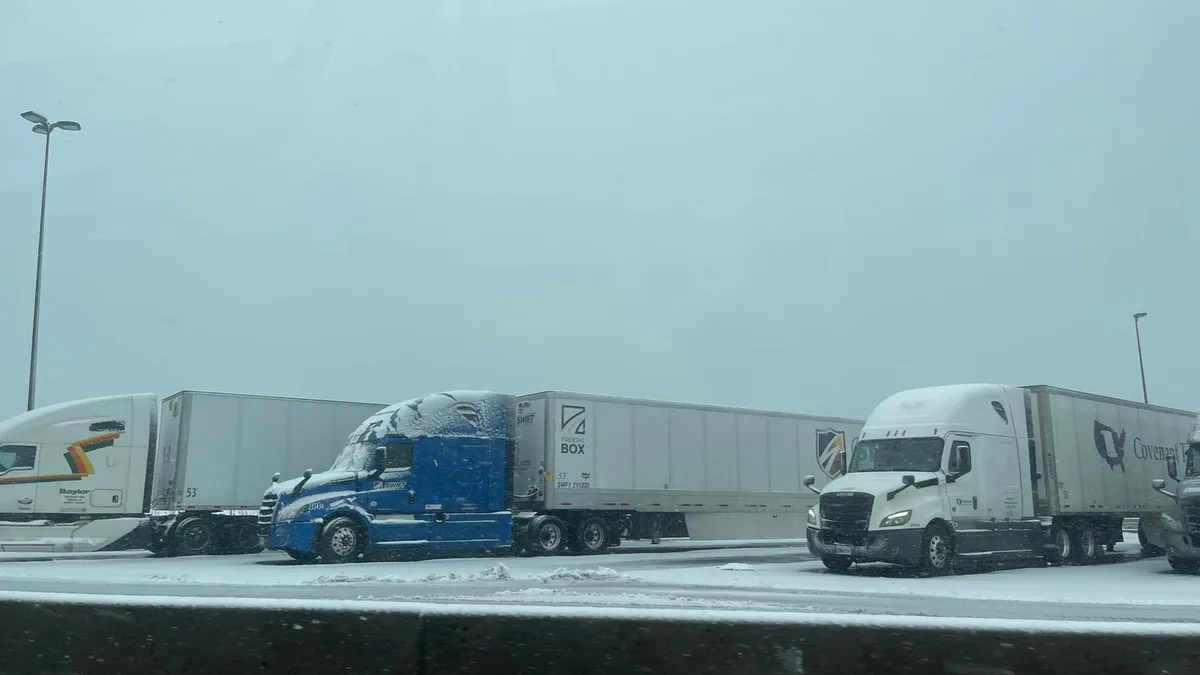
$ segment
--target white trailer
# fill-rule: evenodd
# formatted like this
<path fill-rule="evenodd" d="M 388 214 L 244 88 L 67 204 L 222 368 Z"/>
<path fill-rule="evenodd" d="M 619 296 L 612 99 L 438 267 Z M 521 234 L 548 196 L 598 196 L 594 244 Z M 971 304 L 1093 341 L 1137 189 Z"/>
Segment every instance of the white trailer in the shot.
<path fill-rule="evenodd" d="M 264 490 L 271 485 L 273 475 L 289 475 L 326 467 L 340 451 L 349 433 L 363 420 L 386 406 L 377 404 L 190 391 L 183 391 L 163 400 L 158 448 L 155 457 L 150 507 L 151 551 L 189 555 L 213 553 L 252 553 L 262 550 L 257 531 L 257 520 Z"/>
<path fill-rule="evenodd" d="M 532 486 L 542 487 L 524 506 L 530 512 L 555 514 L 565 519 L 567 513 L 622 512 L 645 514 L 684 514 L 689 536 L 696 539 L 745 539 L 803 537 L 806 510 L 817 500 L 803 485 L 804 475 L 815 473 L 833 477 L 841 473 L 846 449 L 854 445 L 864 421 L 844 418 L 552 391 L 517 397 L 515 414 L 514 482 L 518 494 Z"/>
<path fill-rule="evenodd" d="M 244 552 L 260 550 L 254 527 L 263 490 L 271 484 L 272 474 L 327 466 L 339 452 L 349 432 L 383 405 L 183 391 L 160 402 L 154 394 L 123 395 L 73 401 L 40 408 L 0 422 L 0 551 L 72 552 L 142 548 L 167 553 Z"/>
<path fill-rule="evenodd" d="M 832 570 L 844 570 L 856 562 L 888 562 L 916 566 L 931 574 L 947 573 L 955 559 L 994 560 L 1044 559 L 1052 563 L 1089 564 L 1122 539 L 1122 519 L 1139 518 L 1143 540 L 1160 541 L 1159 516 L 1169 502 L 1152 487 L 1153 480 L 1165 478 L 1178 448 L 1185 446 L 1195 413 L 1044 386 L 1020 387 L 976 383 L 901 391 L 885 400 L 873 411 L 851 456 L 846 474 L 825 484 L 808 524 L 808 545 Z"/>

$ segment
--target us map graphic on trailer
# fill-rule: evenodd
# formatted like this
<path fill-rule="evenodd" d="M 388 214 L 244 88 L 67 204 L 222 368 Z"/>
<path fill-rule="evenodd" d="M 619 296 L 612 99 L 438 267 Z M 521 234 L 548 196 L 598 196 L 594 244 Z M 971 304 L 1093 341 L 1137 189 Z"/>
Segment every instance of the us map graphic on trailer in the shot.
<path fill-rule="evenodd" d="M 93 437 L 80 441 L 71 444 L 63 455 L 70 473 L 64 473 L 45 475 L 0 477 L 0 485 L 60 482 L 79 480 L 95 474 L 95 469 L 88 456 L 91 452 L 105 448 L 112 447 L 121 434 L 117 432 Z"/>

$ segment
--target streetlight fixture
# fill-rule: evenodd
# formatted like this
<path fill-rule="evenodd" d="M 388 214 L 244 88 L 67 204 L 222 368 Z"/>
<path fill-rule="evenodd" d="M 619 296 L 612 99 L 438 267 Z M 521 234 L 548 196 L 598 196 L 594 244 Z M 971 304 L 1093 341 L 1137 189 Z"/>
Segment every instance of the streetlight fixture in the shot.
<path fill-rule="evenodd" d="M 1146 312 L 1139 312 L 1132 315 L 1135 323 L 1135 332 L 1137 343 L 1139 365 L 1141 376 L 1141 381 L 1143 392 L 1143 402 L 1148 404 L 1148 399 L 1141 343 L 1140 342 L 1140 335 L 1139 320 L 1147 316 Z"/>
<path fill-rule="evenodd" d="M 32 132 L 46 136 L 43 169 L 37 262 L 33 314 L 27 406 L 27 410 L 33 410 L 35 405 L 40 313 L 40 301 L 42 277 L 48 171 L 51 133 L 56 130 L 71 131 L 81 131 L 81 125 L 75 121 L 64 120 L 51 123 L 47 118 L 33 111 L 25 111 L 21 117 L 33 124 Z"/>

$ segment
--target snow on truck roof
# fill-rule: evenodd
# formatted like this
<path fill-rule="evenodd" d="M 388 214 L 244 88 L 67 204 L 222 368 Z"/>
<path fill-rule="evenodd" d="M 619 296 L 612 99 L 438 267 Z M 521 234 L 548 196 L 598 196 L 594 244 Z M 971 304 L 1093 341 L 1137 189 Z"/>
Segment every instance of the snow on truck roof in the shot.
<path fill-rule="evenodd" d="M 387 436 L 403 436 L 411 439 L 440 435 L 462 437 L 497 438 L 506 436 L 509 404 L 513 396 L 480 390 L 453 390 L 406 400 L 387 407 L 364 420 L 350 436 L 344 449 L 335 462 L 333 467 L 364 466 L 381 439 Z"/>

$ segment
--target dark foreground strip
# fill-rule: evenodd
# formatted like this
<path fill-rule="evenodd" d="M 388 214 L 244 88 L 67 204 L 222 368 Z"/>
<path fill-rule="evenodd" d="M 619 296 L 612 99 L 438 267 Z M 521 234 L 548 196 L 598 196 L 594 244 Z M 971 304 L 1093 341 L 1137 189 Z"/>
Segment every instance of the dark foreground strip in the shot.
<path fill-rule="evenodd" d="M 608 610 L 590 616 L 583 610 L 553 610 L 542 616 L 535 610 L 457 613 L 453 606 L 425 611 L 387 611 L 340 608 L 304 609 L 282 601 L 277 608 L 171 604 L 139 605 L 132 601 L 122 604 L 0 601 L 0 674 L 87 673 L 110 675 L 153 673 L 213 673 L 223 675 L 262 673 L 444 673 L 675 674 L 871 674 L 906 675 L 922 673 L 1088 675 L 1200 673 L 1200 628 L 1189 626 L 1128 629 L 1096 623 L 1101 634 L 1069 629 L 1036 632 L 1010 627 L 962 630 L 946 622 L 855 617 L 848 622 L 784 615 L 689 612 L 674 617 L 666 612 Z"/>

